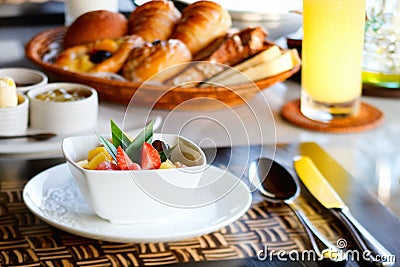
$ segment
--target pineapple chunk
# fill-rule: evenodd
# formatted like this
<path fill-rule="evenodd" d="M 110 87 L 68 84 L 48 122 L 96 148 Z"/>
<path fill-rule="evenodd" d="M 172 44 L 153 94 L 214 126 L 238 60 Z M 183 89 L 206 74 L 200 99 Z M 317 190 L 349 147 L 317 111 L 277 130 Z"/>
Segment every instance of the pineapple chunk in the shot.
<path fill-rule="evenodd" d="M 167 169 L 176 168 L 176 166 L 169 160 L 165 160 L 167 161 L 162 162 L 160 166 L 160 169 Z"/>
<path fill-rule="evenodd" d="M 104 153 L 107 157 L 108 161 L 112 162 L 112 158 L 111 156 L 108 152 L 105 147 L 97 147 L 93 149 L 88 152 L 88 161 L 90 161 L 96 156 L 100 153 Z"/>
<path fill-rule="evenodd" d="M 89 161 L 88 164 L 89 169 L 92 170 L 96 169 L 100 163 L 106 161 L 110 161 L 109 159 L 109 155 L 104 154 L 106 153 L 100 152 Z"/>
<path fill-rule="evenodd" d="M 89 169 L 88 160 L 83 160 L 76 163 L 81 167 L 85 169 Z"/>

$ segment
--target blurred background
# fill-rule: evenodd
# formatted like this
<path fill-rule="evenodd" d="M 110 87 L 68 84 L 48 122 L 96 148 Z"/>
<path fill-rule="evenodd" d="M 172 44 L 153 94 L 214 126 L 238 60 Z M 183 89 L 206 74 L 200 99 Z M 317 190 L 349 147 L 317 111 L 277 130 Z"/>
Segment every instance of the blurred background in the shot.
<path fill-rule="evenodd" d="M 294 32 L 300 28 L 302 21 L 301 16 L 291 11 L 301 9 L 302 1 L 298 0 L 282 1 L 278 2 L 274 1 L 256 2 L 252 4 L 247 1 L 244 6 L 234 1 L 227 1 L 219 0 L 220 4 L 230 11 L 233 21 L 233 26 L 238 28 L 258 26 L 261 26 L 268 32 L 270 40 L 275 40 L 290 33 Z M 18 20 L 22 18 L 31 18 L 33 23 L 38 24 L 46 23 L 40 15 L 46 14 L 46 18 L 52 17 L 52 22 L 63 23 L 64 19 L 64 0 L 0 0 L 0 19 L 7 19 L 7 23 L 18 24 Z M 140 0 L 138 1 L 132 0 L 119 0 L 119 10 L 127 16 L 136 6 L 142 4 L 147 1 Z M 187 4 L 195 1 L 188 0 L 174 1 L 176 6 L 182 9 Z M 250 2 L 256 0 L 249 0 Z"/>

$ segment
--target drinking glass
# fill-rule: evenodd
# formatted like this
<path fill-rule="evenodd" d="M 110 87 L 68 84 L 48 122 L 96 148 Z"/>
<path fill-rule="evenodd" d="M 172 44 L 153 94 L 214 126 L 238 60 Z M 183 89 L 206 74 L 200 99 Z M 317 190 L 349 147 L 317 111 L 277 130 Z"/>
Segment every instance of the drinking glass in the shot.
<path fill-rule="evenodd" d="M 389 88 L 400 88 L 400 0 L 367 0 L 367 17 L 365 33 L 365 39 L 363 59 L 363 83 Z"/>
<path fill-rule="evenodd" d="M 364 34 L 366 0 L 303 0 L 303 24 L 302 63 L 301 108 L 301 112 L 308 118 L 319 121 L 328 122 L 334 119 L 356 116 L 359 110 L 362 85 L 362 57 Z"/>
<path fill-rule="evenodd" d="M 65 25 L 68 26 L 78 17 L 83 14 L 90 11 L 99 10 L 107 10 L 117 12 L 119 7 L 118 6 L 118 0 L 65 0 Z"/>

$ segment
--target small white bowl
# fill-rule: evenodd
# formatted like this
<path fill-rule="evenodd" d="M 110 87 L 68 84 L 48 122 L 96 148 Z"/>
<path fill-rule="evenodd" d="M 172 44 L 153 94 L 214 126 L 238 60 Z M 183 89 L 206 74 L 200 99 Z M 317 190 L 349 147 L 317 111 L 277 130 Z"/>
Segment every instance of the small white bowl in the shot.
<path fill-rule="evenodd" d="M 206 166 L 206 158 L 204 152 L 194 143 L 180 136 L 169 134 L 154 134 L 153 140 L 162 140 L 171 146 L 177 145 L 171 155 L 171 160 L 180 162 L 189 167 L 169 169 L 120 171 L 104 170 L 88 170 L 79 166 L 77 162 L 86 159 L 88 151 L 99 145 L 98 136 L 79 136 L 64 138 L 62 146 L 62 150 L 68 166 L 80 191 L 89 205 L 98 216 L 113 223 L 150 223 L 156 220 L 167 219 L 171 216 L 177 215 L 184 208 L 190 208 L 190 195 L 198 184 Z"/>
<path fill-rule="evenodd" d="M 93 88 L 82 84 L 72 83 L 49 83 L 49 84 L 29 91 L 28 96 L 30 100 L 30 126 L 33 128 L 55 133 L 61 135 L 66 135 L 86 132 L 94 129 L 97 123 L 98 109 L 98 98 L 96 90 Z M 90 96 L 80 100 L 65 102 L 44 101 L 36 98 L 37 95 L 60 88 L 68 90 L 79 88 L 83 88 L 89 92 Z"/>
<path fill-rule="evenodd" d="M 17 86 L 17 92 L 26 92 L 35 88 L 40 87 L 48 83 L 48 79 L 47 75 L 40 71 L 34 69 L 17 67 L 15 68 L 0 68 L 0 77 L 8 77 L 12 78 L 15 82 Z"/>
<path fill-rule="evenodd" d="M 16 107 L 8 108 L 0 108 L 0 135 L 10 136 L 13 135 L 21 135 L 26 134 L 28 123 L 29 103 L 29 99 L 24 95 L 18 93 L 18 104 Z"/>

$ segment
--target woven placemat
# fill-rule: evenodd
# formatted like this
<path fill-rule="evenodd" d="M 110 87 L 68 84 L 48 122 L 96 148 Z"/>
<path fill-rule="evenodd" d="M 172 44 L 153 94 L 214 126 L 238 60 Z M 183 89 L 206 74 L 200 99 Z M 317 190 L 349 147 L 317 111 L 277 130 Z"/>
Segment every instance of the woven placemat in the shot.
<path fill-rule="evenodd" d="M 288 121 L 300 127 L 305 128 L 312 130 L 326 132 L 339 133 L 343 133 L 358 132 L 368 130 L 374 128 L 380 124 L 383 120 L 383 113 L 379 110 L 372 106 L 365 103 L 361 103 L 360 110 L 358 116 L 350 118 L 346 118 L 334 120 L 328 123 L 324 122 L 315 121 L 308 118 L 303 115 L 300 110 L 300 100 L 296 99 L 287 103 L 282 109 L 281 112 L 282 117 Z"/>
<path fill-rule="evenodd" d="M 184 262 L 196 262 L 247 258 L 256 257 L 258 252 L 266 247 L 275 251 L 303 251 L 310 248 L 306 242 L 307 238 L 302 227 L 289 207 L 282 204 L 263 202 L 254 203 L 246 213 L 236 221 L 214 232 L 193 238 L 171 242 L 147 243 L 115 243 L 86 238 L 74 235 L 55 228 L 42 221 L 28 210 L 22 199 L 22 191 L 26 181 L 6 181 L 0 183 L 0 266 L 38 266 L 64 266 L 68 267 L 89 266 L 149 266 L 173 264 Z M 333 244 L 344 236 L 339 222 L 315 202 L 300 196 L 300 205 L 307 216 L 315 225 Z"/>

